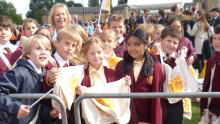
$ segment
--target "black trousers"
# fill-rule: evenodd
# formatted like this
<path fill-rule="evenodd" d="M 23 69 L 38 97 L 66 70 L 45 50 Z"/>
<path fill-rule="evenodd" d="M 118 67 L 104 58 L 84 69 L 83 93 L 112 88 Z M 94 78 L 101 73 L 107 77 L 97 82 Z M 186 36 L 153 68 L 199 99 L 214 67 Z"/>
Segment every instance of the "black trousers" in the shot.
<path fill-rule="evenodd" d="M 184 112 L 183 106 L 181 103 L 180 105 L 172 106 L 167 106 L 167 112 L 166 119 L 164 124 L 182 124 L 183 120 L 183 110 Z"/>

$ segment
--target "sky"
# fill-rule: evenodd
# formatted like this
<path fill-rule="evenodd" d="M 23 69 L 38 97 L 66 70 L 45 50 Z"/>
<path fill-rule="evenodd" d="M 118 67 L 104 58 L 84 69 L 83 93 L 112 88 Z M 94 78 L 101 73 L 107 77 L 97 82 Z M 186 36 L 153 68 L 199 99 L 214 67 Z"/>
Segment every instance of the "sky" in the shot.
<path fill-rule="evenodd" d="M 18 15 L 19 14 L 22 14 L 22 18 L 24 19 L 27 17 L 25 16 L 29 9 L 29 6 L 30 0 L 7 0 L 7 2 L 9 2 L 13 3 L 13 4 L 17 10 Z M 84 1 L 84 6 L 87 7 L 88 5 L 88 0 L 71 0 L 74 1 L 76 3 L 81 3 L 81 5 Z M 118 5 L 117 4 L 117 1 L 119 0 L 112 0 L 113 7 L 114 6 Z"/>

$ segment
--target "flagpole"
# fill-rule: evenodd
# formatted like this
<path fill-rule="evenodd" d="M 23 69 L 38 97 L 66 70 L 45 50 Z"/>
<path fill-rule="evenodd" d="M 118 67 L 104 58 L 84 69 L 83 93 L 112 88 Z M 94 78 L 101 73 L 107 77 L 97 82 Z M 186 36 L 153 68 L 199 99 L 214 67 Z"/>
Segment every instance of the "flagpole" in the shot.
<path fill-rule="evenodd" d="M 98 26 L 99 26 L 101 14 L 101 10 L 102 10 L 100 6 L 100 11 L 98 21 Z"/>

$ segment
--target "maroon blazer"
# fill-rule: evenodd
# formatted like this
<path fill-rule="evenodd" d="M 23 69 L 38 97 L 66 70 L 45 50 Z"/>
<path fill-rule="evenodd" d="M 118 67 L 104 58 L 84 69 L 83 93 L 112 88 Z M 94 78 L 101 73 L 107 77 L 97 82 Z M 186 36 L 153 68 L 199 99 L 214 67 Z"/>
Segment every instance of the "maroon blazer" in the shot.
<path fill-rule="evenodd" d="M 21 48 L 17 48 L 12 54 L 13 55 L 10 55 L 3 53 L 9 61 L 12 66 L 16 61 L 17 61 L 20 56 L 21 56 L 22 52 Z M 8 68 L 1 57 L 0 58 L 0 66 L 1 64 L 0 69 L 0 78 L 4 72 L 8 71 Z"/>
<path fill-rule="evenodd" d="M 125 34 L 123 35 L 124 39 L 123 42 L 119 44 L 120 45 L 116 47 L 114 51 L 117 57 L 119 57 L 123 58 L 125 50 L 126 51 L 127 51 L 127 47 L 126 40 L 127 34 Z"/>
<path fill-rule="evenodd" d="M 203 87 L 202 92 L 208 92 L 210 84 L 211 73 L 211 69 L 215 66 L 214 65 L 216 65 L 216 68 L 217 70 L 217 66 L 219 66 L 215 64 L 218 64 L 220 63 L 220 53 L 215 52 L 210 58 L 207 63 L 206 71 L 206 75 L 203 83 Z M 205 108 L 206 110 L 207 108 L 208 99 L 206 98 L 201 98 L 200 103 L 200 105 L 201 115 Z M 220 104 L 220 100 L 219 100 L 215 102 L 219 103 L 217 104 Z M 214 81 L 216 79 L 213 79 L 213 80 Z M 213 77 L 215 78 L 216 76 Z M 215 73 L 216 71 L 215 69 Z M 219 73 L 218 75 L 220 75 Z"/>
<path fill-rule="evenodd" d="M 131 71 L 127 74 L 125 74 L 123 70 L 124 60 L 123 60 L 119 62 L 116 67 L 116 72 L 120 79 L 121 78 L 127 75 L 129 75 L 131 78 L 131 83 L 132 81 L 130 88 L 131 88 L 131 92 L 160 92 L 161 88 L 159 87 L 162 86 L 165 80 L 165 78 L 164 73 L 163 73 L 161 64 L 158 62 L 155 64 L 154 71 L 153 75 L 151 75 L 147 77 L 140 73 L 136 82 L 135 81 L 134 74 L 133 70 Z M 140 122 L 147 122 L 153 124 L 162 124 L 162 110 L 160 100 L 160 98 L 156 98 L 152 99 L 131 99 L 131 102 L 130 107 L 131 113 L 130 124 L 134 124 Z M 151 55 L 155 58 L 157 57 L 155 55 Z M 143 66 L 142 69 L 140 70 L 143 70 Z"/>

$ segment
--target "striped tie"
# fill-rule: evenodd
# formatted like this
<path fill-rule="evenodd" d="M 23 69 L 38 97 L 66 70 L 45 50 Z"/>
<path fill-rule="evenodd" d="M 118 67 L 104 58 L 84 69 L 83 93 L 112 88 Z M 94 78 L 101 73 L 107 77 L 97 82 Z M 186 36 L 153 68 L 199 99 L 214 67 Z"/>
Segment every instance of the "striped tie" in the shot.
<path fill-rule="evenodd" d="M 8 55 L 11 55 L 12 53 L 12 52 L 9 47 L 8 47 L 3 48 L 7 51 Z"/>

